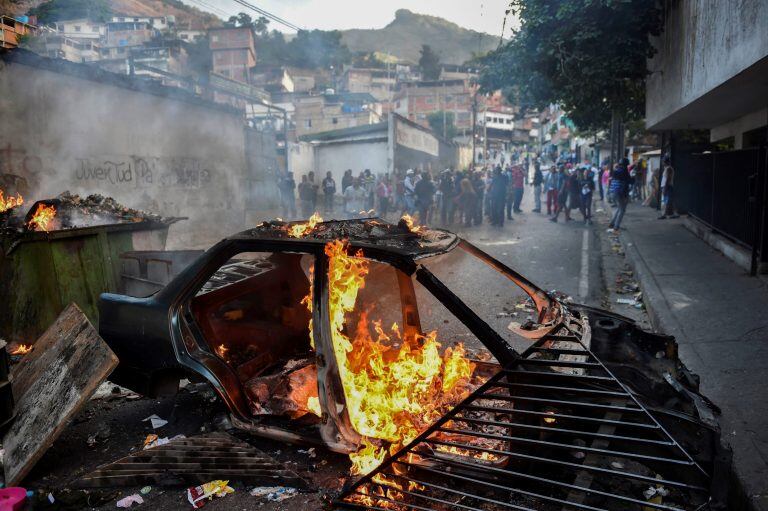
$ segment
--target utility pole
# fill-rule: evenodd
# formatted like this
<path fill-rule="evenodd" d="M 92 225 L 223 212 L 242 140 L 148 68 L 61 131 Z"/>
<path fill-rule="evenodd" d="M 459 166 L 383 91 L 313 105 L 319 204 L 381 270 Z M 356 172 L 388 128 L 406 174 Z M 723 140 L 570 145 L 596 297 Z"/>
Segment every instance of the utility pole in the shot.
<path fill-rule="evenodd" d="M 445 103 L 446 101 L 445 90 L 446 92 L 445 85 L 445 81 L 443 81 L 442 86 L 443 91 L 442 94 L 442 105 L 443 127 L 443 138 L 445 139 L 447 138 L 446 131 L 446 107 Z"/>
<path fill-rule="evenodd" d="M 471 118 L 472 126 L 471 142 L 472 154 L 472 169 L 474 170 L 476 162 L 476 136 L 477 114 L 477 93 L 476 90 L 472 97 L 472 114 Z"/>

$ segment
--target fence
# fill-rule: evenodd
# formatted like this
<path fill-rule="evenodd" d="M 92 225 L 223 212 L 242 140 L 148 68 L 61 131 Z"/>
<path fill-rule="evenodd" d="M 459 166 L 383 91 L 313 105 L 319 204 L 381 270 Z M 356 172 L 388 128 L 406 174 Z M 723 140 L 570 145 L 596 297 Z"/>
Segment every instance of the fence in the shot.
<path fill-rule="evenodd" d="M 753 274 L 758 270 L 758 265 L 768 263 L 768 222 L 766 216 L 766 183 L 768 175 L 768 151 L 763 147 L 723 152 L 680 155 L 675 159 L 676 204 L 679 210 L 687 212 L 711 227 L 714 231 L 751 250 L 753 254 Z"/>

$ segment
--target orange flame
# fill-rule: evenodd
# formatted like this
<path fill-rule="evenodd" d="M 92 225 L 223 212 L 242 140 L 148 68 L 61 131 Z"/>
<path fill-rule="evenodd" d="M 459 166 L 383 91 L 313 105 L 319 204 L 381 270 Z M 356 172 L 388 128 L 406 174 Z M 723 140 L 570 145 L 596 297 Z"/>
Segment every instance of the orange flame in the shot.
<path fill-rule="evenodd" d="M 18 193 L 16 197 L 9 195 L 6 200 L 4 197 L 4 193 L 0 188 L 0 213 L 7 211 L 15 207 L 22 205 L 24 201 L 22 196 Z"/>
<path fill-rule="evenodd" d="M 405 223 L 407 227 L 410 232 L 417 233 L 421 232 L 422 228 L 421 226 L 416 225 L 414 218 L 408 214 L 404 214 L 400 219 Z"/>
<path fill-rule="evenodd" d="M 316 211 L 309 219 L 307 222 L 294 225 L 288 228 L 288 234 L 290 237 L 299 238 L 311 232 L 319 222 L 320 224 L 323 220 L 322 218 Z"/>
<path fill-rule="evenodd" d="M 358 451 L 349 455 L 353 462 L 352 474 L 367 474 L 380 464 L 386 454 L 386 444 L 391 453 L 410 441 L 454 404 L 468 393 L 474 366 L 466 357 L 463 345 L 446 349 L 442 357 L 436 331 L 429 332 L 424 335 L 406 335 L 399 349 L 393 346 L 379 321 L 368 321 L 369 311 L 360 312 L 353 338 L 348 337 L 346 315 L 355 309 L 358 293 L 365 285 L 365 278 L 369 270 L 369 262 L 362 258 L 362 251 L 353 256 L 347 255 L 347 243 L 337 240 L 326 244 L 325 251 L 329 258 L 329 310 L 334 354 L 337 361 L 351 424 L 364 438 Z M 400 335 L 395 324 L 391 329 L 392 335 Z"/>
<path fill-rule="evenodd" d="M 215 350 L 217 355 L 221 358 L 225 360 L 227 359 L 227 352 L 230 350 L 224 344 L 220 344 Z"/>
<path fill-rule="evenodd" d="M 25 355 L 31 352 L 32 350 L 32 345 L 20 344 L 10 350 L 10 354 L 13 355 Z"/>
<path fill-rule="evenodd" d="M 40 231 L 49 232 L 49 225 L 56 215 L 56 208 L 53 206 L 48 206 L 40 202 L 33 216 L 27 225 L 29 229 L 36 231 Z"/>

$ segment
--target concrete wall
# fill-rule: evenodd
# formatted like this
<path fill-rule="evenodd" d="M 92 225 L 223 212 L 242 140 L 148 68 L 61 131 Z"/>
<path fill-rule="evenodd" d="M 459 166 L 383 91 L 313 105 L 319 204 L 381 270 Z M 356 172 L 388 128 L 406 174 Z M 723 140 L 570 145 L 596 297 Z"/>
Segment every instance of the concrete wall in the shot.
<path fill-rule="evenodd" d="M 183 101 L 117 86 L 80 77 L 73 69 L 86 69 L 82 65 L 66 64 L 67 74 L 18 63 L 0 61 L 0 172 L 1 182 L 12 183 L 29 200 L 54 196 L 65 190 L 83 195 L 98 193 L 111 196 L 127 206 L 150 210 L 168 216 L 186 216 L 190 218 L 171 227 L 169 247 L 188 247 L 205 245 L 244 227 L 244 185 L 246 168 L 242 119 L 234 113 L 194 101 Z"/>
<path fill-rule="evenodd" d="M 369 168 L 374 175 L 382 174 L 387 172 L 388 145 L 386 141 L 376 142 L 351 142 L 321 145 L 316 150 L 315 173 L 321 180 L 327 171 L 331 171 L 337 184 L 338 192 L 341 193 L 341 180 L 345 171 L 351 168 L 356 178 L 365 168 Z"/>
<path fill-rule="evenodd" d="M 768 45 L 768 0 L 672 0 L 666 2 L 666 21 L 664 33 L 654 41 L 659 52 L 649 63 L 650 74 L 647 82 L 646 123 L 649 128 L 658 129 L 711 128 L 765 106 Z M 722 90 L 726 95 L 711 94 L 734 81 L 732 90 Z M 686 112 L 688 105 L 697 107 Z"/>

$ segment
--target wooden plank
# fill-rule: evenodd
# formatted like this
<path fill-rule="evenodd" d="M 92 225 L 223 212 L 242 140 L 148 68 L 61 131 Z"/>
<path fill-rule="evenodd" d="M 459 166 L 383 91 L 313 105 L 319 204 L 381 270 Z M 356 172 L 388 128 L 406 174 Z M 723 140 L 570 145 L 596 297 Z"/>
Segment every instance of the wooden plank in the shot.
<path fill-rule="evenodd" d="M 17 416 L 2 440 L 5 450 L 4 465 L 6 486 L 17 486 L 44 453 L 60 435 L 69 422 L 84 406 L 89 398 L 118 364 L 118 360 L 76 304 L 70 304 L 34 345 L 33 351 L 25 357 L 12 374 L 14 390 L 17 400 Z"/>

